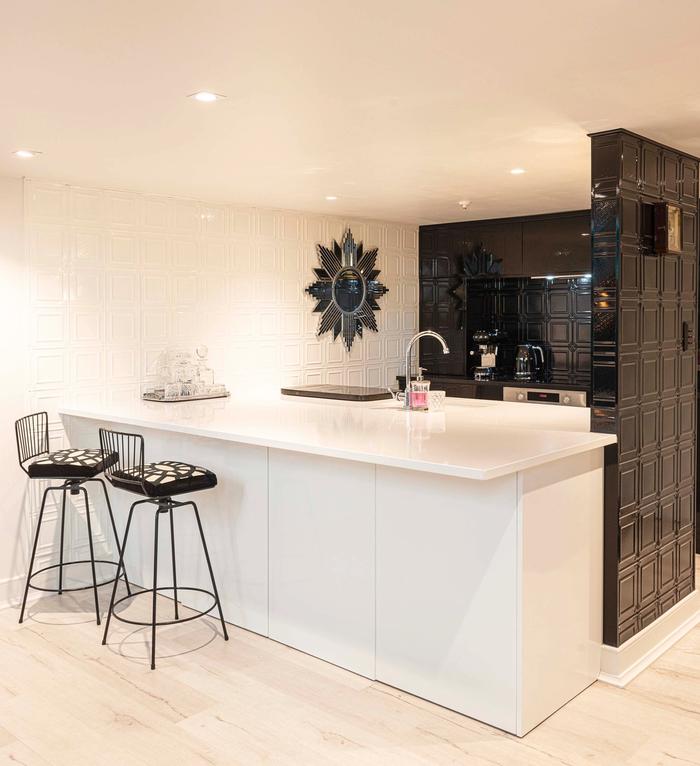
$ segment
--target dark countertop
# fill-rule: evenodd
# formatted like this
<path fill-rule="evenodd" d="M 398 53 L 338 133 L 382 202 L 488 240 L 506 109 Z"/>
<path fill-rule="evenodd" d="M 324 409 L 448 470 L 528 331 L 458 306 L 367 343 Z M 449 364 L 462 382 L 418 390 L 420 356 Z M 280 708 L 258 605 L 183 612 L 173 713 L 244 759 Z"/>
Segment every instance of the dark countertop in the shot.
<path fill-rule="evenodd" d="M 480 381 L 466 376 L 448 375 L 432 375 L 426 372 L 425 379 L 432 381 L 441 381 L 453 383 L 472 384 L 482 387 L 501 388 L 508 386 L 527 388 L 536 388 L 577 391 L 582 391 L 589 392 L 590 386 L 570 384 L 555 382 L 532 382 L 518 381 L 511 379 L 503 379 Z M 405 380 L 405 376 L 401 375 L 396 378 L 402 385 Z"/>
<path fill-rule="evenodd" d="M 588 391 L 590 386 L 579 385 L 555 382 L 529 381 L 520 381 L 509 379 L 502 379 L 486 381 L 478 381 L 471 378 L 444 376 L 435 376 L 430 379 L 437 380 L 444 380 L 464 381 L 486 386 L 503 387 L 508 386 L 528 388 L 538 388 L 579 391 Z"/>

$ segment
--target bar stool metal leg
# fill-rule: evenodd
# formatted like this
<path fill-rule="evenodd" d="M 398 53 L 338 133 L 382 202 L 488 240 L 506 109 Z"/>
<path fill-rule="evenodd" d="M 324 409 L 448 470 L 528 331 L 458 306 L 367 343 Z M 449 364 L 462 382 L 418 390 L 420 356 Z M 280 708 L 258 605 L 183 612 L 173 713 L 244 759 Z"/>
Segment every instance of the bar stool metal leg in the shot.
<path fill-rule="evenodd" d="M 116 455 L 116 462 L 105 466 L 105 477 L 112 485 L 140 495 L 142 499 L 133 503 L 131 507 L 117 567 L 117 578 L 114 582 L 102 641 L 105 645 L 112 618 L 124 623 L 151 629 L 150 666 L 153 671 L 156 667 L 157 631 L 159 627 L 186 622 L 207 616 L 217 608 L 224 636 L 228 641 L 228 633 L 210 558 L 197 506 L 193 501 L 182 502 L 173 499 L 173 495 L 182 495 L 215 487 L 217 483 L 216 475 L 207 469 L 177 461 L 167 461 L 146 464 L 144 460 L 144 437 L 139 434 L 114 431 L 102 428 L 99 432 L 102 455 Z M 117 598 L 118 580 L 121 576 L 135 507 L 143 503 L 156 505 L 154 523 L 152 588 L 143 588 L 136 592 Z M 184 586 L 178 582 L 174 510 L 192 504 L 195 514 L 213 590 L 195 586 Z M 170 555 L 172 567 L 172 584 L 159 586 L 158 564 L 160 536 L 161 514 L 170 514 Z M 120 604 L 126 604 L 139 597 L 146 599 L 151 595 L 151 620 L 138 620 L 118 612 Z M 196 594 L 197 603 L 204 594 L 212 601 L 202 609 L 188 607 L 189 614 L 181 615 L 180 596 L 184 593 Z M 173 591 L 173 603 L 174 619 L 158 617 L 158 594 Z"/>
<path fill-rule="evenodd" d="M 197 506 L 193 501 L 190 501 L 194 511 L 198 527 L 209 572 L 214 594 L 216 599 L 223 633 L 225 640 L 229 640 L 226 624 L 224 618 L 221 604 L 210 558 Z"/>
<path fill-rule="evenodd" d="M 66 502 L 67 491 L 64 485 L 62 495 L 61 523 L 60 532 L 59 573 L 58 595 L 62 594 L 63 590 L 63 573 L 64 551 L 64 536 L 65 524 Z"/>
<path fill-rule="evenodd" d="M 170 520 L 171 542 L 172 567 L 173 573 L 174 608 L 175 620 L 179 619 L 178 600 L 177 584 L 176 565 L 175 542 L 174 521 L 173 506 L 170 504 L 169 512 Z"/>
<path fill-rule="evenodd" d="M 152 614 L 152 633 L 151 656 L 151 669 L 155 669 L 156 637 L 157 609 L 157 575 L 158 553 L 159 521 L 159 516 L 161 511 L 160 507 L 156 510 L 155 519 L 154 552 L 153 587 Z"/>
<path fill-rule="evenodd" d="M 99 583 L 96 577 L 96 567 L 97 563 L 117 566 L 115 560 L 95 559 L 95 551 L 90 503 L 85 483 L 98 480 L 102 485 L 118 550 L 120 546 L 111 506 L 105 485 L 97 476 L 115 464 L 119 457 L 112 450 L 106 455 L 101 449 L 78 449 L 74 447 L 51 451 L 48 413 L 43 411 L 27 415 L 15 421 L 15 432 L 19 465 L 29 479 L 43 479 L 46 483 L 59 480 L 60 484 L 53 486 L 45 486 L 30 558 L 28 578 L 25 585 L 19 619 L 20 624 L 24 619 L 29 588 L 59 595 L 74 591 L 93 589 L 97 625 L 101 622 L 98 588 L 112 582 L 111 578 Z M 57 558 L 59 562 L 35 569 L 38 540 L 44 516 L 48 494 L 52 491 L 62 492 L 60 515 L 60 544 Z M 85 497 L 85 509 L 90 559 L 72 560 L 70 543 L 68 557 L 65 550 L 66 524 L 67 513 L 73 509 L 71 499 L 80 495 L 82 490 Z M 92 573 L 92 583 L 75 587 L 65 584 L 65 568 L 74 565 L 83 565 L 90 562 Z M 32 582 L 44 573 L 58 570 L 58 587 L 44 587 Z M 128 590 L 130 586 L 124 570 L 124 577 Z"/>
<path fill-rule="evenodd" d="M 49 492 L 55 489 L 60 489 L 53 487 L 47 487 L 44 491 L 37 524 L 29 566 L 20 613 L 19 621 L 20 625 L 23 621 L 30 582 L 33 570 L 34 563 L 44 511 L 47 497 Z"/>
<path fill-rule="evenodd" d="M 108 493 L 104 481 L 101 479 L 97 478 L 93 480 L 97 482 L 102 486 L 107 508 L 118 554 L 121 554 L 122 545 L 120 543 L 115 521 Z M 126 568 L 124 565 L 124 580 L 128 594 L 131 595 L 131 590 L 129 581 L 127 575 Z"/>
<path fill-rule="evenodd" d="M 90 559 L 93 585 L 93 589 L 97 624 L 100 625 L 101 621 L 96 575 L 94 551 L 91 522 L 90 517 L 90 510 L 87 490 L 83 486 L 79 489 L 84 493 L 85 499 L 85 506 L 88 536 L 88 540 L 90 552 Z"/>
<path fill-rule="evenodd" d="M 102 642 L 102 646 L 106 644 L 107 636 L 114 607 L 114 604 L 120 576 L 124 563 L 124 555 L 134 510 L 136 506 L 146 502 L 142 500 L 134 503 L 131 506 L 126 525 L 124 537 L 122 543 L 116 576 L 114 582 L 106 619 Z"/>

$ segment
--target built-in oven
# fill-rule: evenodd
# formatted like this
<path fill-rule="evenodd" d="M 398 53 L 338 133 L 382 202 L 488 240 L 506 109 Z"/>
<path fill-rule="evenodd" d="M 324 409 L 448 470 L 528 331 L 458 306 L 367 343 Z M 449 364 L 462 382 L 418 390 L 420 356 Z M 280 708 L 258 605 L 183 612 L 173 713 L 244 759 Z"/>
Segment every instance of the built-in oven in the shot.
<path fill-rule="evenodd" d="M 514 402 L 549 404 L 571 407 L 587 407 L 586 391 L 564 390 L 508 386 L 504 386 L 503 391 L 503 401 Z"/>

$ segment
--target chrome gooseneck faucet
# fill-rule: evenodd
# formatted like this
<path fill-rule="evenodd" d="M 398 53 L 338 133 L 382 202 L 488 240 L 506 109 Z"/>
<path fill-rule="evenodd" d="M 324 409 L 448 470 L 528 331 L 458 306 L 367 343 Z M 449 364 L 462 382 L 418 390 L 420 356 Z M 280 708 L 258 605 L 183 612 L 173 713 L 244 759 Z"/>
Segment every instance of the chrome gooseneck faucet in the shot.
<path fill-rule="evenodd" d="M 412 337 L 407 346 L 406 351 L 405 359 L 406 381 L 404 399 L 404 409 L 410 409 L 411 364 L 411 357 L 413 345 L 418 342 L 421 337 L 433 337 L 441 343 L 443 352 L 445 355 L 450 353 L 447 343 L 441 335 L 431 330 L 427 330 L 418 333 Z"/>

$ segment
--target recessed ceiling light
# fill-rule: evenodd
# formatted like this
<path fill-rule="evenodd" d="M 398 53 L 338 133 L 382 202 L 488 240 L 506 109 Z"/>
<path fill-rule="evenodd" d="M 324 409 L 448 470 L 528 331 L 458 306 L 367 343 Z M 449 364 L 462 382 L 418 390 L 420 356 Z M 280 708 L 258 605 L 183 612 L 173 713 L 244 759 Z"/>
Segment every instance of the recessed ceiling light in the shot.
<path fill-rule="evenodd" d="M 328 195 L 324 198 L 328 201 L 333 201 L 337 200 L 337 196 L 332 195 Z"/>
<path fill-rule="evenodd" d="M 23 149 L 19 149 L 13 152 L 16 157 L 21 158 L 33 158 L 38 156 L 42 154 L 42 152 L 33 150 Z"/>
<path fill-rule="evenodd" d="M 192 98 L 200 102 L 209 103 L 226 98 L 226 96 L 212 92 L 206 91 L 201 91 L 189 94 L 188 98 Z"/>
<path fill-rule="evenodd" d="M 519 175 L 523 174 L 527 171 L 526 170 L 522 168 L 517 167 L 512 169 L 511 168 L 510 173 L 513 175 Z"/>

